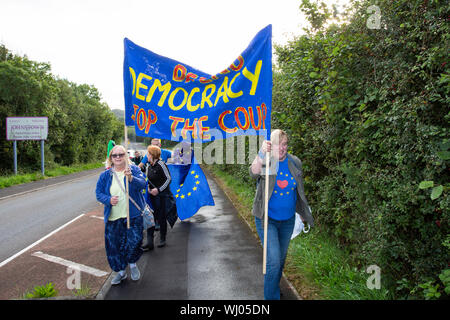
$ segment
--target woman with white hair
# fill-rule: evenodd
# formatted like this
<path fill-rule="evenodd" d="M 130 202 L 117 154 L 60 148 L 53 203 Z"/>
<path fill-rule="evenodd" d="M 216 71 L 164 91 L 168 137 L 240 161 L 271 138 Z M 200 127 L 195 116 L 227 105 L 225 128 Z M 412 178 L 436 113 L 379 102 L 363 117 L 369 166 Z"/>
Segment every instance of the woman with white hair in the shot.
<path fill-rule="evenodd" d="M 257 180 L 257 188 L 252 210 L 255 220 L 256 228 L 262 243 L 264 242 L 265 181 L 265 174 L 266 170 L 265 161 L 266 152 L 270 152 L 269 185 L 267 245 L 266 273 L 264 277 L 264 299 L 269 300 L 280 300 L 280 282 L 291 236 L 294 228 L 296 211 L 302 219 L 313 226 L 314 222 L 304 193 L 301 162 L 297 157 L 287 153 L 288 145 L 288 138 L 286 132 L 278 129 L 272 132 L 270 141 L 264 141 L 262 147 L 249 169 L 250 176 Z"/>
<path fill-rule="evenodd" d="M 110 266 L 117 274 L 112 280 L 111 284 L 116 285 L 127 278 L 126 269 L 127 265 L 130 265 L 131 279 L 137 281 L 140 277 L 140 273 L 136 263 L 143 253 L 141 246 L 143 235 L 143 220 L 141 212 L 131 200 L 129 202 L 129 209 L 130 229 L 127 228 L 126 195 L 126 179 L 128 179 L 129 191 L 129 196 L 139 205 L 141 209 L 145 208 L 145 200 L 142 191 L 146 189 L 147 183 L 143 174 L 139 167 L 131 164 L 125 148 L 120 145 L 116 145 L 111 151 L 107 160 L 107 165 L 108 169 L 101 173 L 96 186 L 96 197 L 98 201 L 104 204 L 105 240 L 105 246 L 107 259 Z"/>

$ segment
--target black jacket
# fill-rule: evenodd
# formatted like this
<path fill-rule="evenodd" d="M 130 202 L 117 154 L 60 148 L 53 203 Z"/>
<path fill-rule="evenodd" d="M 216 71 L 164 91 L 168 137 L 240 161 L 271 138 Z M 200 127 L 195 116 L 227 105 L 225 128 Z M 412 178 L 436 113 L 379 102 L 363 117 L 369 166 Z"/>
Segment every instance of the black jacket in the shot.
<path fill-rule="evenodd" d="M 157 205 L 152 201 L 155 210 L 164 210 L 164 214 L 170 226 L 173 227 L 178 218 L 177 211 L 176 202 L 170 189 L 171 177 L 170 172 L 166 164 L 160 159 L 153 165 L 148 164 L 147 169 L 148 184 L 148 188 L 151 189 L 155 187 L 158 189 L 159 193 L 156 197 L 150 196 L 151 199 L 155 198 L 159 198 L 159 201 L 157 202 L 161 207 Z M 151 185 L 152 183 L 154 187 Z"/>
<path fill-rule="evenodd" d="M 158 159 L 154 165 L 148 165 L 146 174 L 148 178 L 149 182 L 149 189 L 153 189 L 153 186 L 157 188 L 160 193 L 171 189 L 169 188 L 171 181 L 171 176 L 166 164 L 162 160 Z"/>

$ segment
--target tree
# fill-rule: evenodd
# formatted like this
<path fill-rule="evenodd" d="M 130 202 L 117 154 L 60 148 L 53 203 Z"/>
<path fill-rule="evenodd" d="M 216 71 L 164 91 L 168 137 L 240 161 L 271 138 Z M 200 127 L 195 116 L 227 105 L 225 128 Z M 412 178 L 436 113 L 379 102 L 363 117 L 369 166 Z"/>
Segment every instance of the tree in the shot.
<path fill-rule="evenodd" d="M 0 46 L 0 114 L 3 120 L 10 116 L 47 116 L 49 121 L 49 134 L 45 146 L 45 158 L 49 165 L 53 163 L 67 165 L 92 161 L 103 160 L 107 143 L 111 137 L 118 140 L 123 134 L 123 124 L 118 121 L 107 105 L 101 102 L 101 95 L 95 87 L 86 84 L 78 85 L 67 80 L 57 78 L 51 74 L 51 64 L 31 61 L 26 57 L 21 57 L 13 54 L 4 46 Z M 20 169 L 29 170 L 38 170 L 40 165 L 40 151 L 39 142 L 33 141 L 21 141 L 18 145 L 18 161 Z M 12 142 L 6 140 L 6 121 L 2 120 L 0 127 L 1 136 L 0 145 L 0 167 L 3 173 L 11 173 L 13 164 Z"/>

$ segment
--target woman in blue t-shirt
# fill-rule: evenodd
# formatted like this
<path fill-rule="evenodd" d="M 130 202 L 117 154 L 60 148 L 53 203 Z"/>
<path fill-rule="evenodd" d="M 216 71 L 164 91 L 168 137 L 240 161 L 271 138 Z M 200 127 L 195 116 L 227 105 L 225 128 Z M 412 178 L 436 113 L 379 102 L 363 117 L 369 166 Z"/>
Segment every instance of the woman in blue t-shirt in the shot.
<path fill-rule="evenodd" d="M 262 147 L 249 169 L 251 177 L 258 180 L 257 189 L 253 205 L 253 213 L 257 231 L 262 243 L 264 242 L 265 178 L 265 158 L 266 152 L 271 152 L 269 175 L 269 185 L 268 218 L 266 271 L 264 278 L 264 299 L 269 300 L 280 300 L 280 282 L 289 244 L 295 223 L 295 213 L 300 214 L 302 220 L 307 222 L 311 226 L 315 225 L 304 193 L 301 164 L 300 160 L 296 157 L 287 153 L 288 139 L 286 132 L 279 129 L 272 132 L 270 141 L 264 141 Z"/>

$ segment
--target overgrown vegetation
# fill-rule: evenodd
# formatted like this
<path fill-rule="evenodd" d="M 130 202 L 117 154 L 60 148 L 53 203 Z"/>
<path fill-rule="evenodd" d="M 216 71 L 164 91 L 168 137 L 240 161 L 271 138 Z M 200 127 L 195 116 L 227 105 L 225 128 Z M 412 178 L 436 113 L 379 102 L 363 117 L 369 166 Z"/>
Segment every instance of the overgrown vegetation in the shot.
<path fill-rule="evenodd" d="M 54 288 L 54 286 L 52 282 L 49 283 L 41 286 L 37 286 L 31 291 L 24 294 L 23 298 L 26 299 L 31 299 L 48 298 L 55 297 L 58 295 L 58 291 Z"/>
<path fill-rule="evenodd" d="M 382 286 L 396 299 L 432 299 L 445 297 L 449 291 L 449 201 L 448 197 L 449 179 L 449 75 L 448 56 L 450 40 L 448 18 L 450 10 L 445 2 L 436 0 L 354 1 L 344 17 L 346 22 L 337 25 L 332 23 L 332 10 L 313 1 L 303 0 L 300 7 L 311 23 L 305 35 L 299 36 L 284 46 L 275 46 L 277 59 L 273 79 L 272 128 L 281 128 L 288 131 L 290 151 L 302 159 L 306 192 L 317 223 L 317 229 L 334 237 L 346 251 L 352 266 L 360 270 L 372 265 L 380 266 Z M 221 169 L 254 188 L 254 182 L 248 179 L 248 166 L 220 165 Z M 377 5 L 381 16 L 379 28 L 368 28 L 368 21 L 373 18 L 373 12 L 367 9 L 372 5 Z"/>
<path fill-rule="evenodd" d="M 25 173 L 21 170 L 17 175 L 4 176 L 0 176 L 0 189 L 16 185 L 30 182 L 44 179 L 48 177 L 53 177 L 70 174 L 82 171 L 103 167 L 105 163 L 99 162 L 93 162 L 95 163 L 78 164 L 70 166 L 63 166 L 55 165 L 51 168 L 45 169 L 45 176 L 42 175 L 40 171 Z"/>
<path fill-rule="evenodd" d="M 284 272 L 285 276 L 294 286 L 301 297 L 307 300 L 325 299 L 336 300 L 379 300 L 388 299 L 392 297 L 386 288 L 374 289 L 367 288 L 367 281 L 370 275 L 363 270 L 352 267 L 346 248 L 340 248 L 336 239 L 314 228 L 310 233 L 298 235 L 290 244 Z M 220 186 L 226 193 L 236 207 L 240 215 L 249 225 L 255 237 L 258 237 L 253 216 L 251 212 L 255 189 L 247 184 L 243 184 L 228 173 L 221 170 L 216 166 L 207 166 L 206 169 L 213 175 Z"/>
<path fill-rule="evenodd" d="M 67 166 L 73 164 L 104 160 L 106 156 L 106 147 L 109 139 L 120 140 L 123 135 L 123 124 L 116 117 L 105 103 L 100 102 L 100 94 L 95 87 L 85 84 L 79 85 L 64 79 L 60 79 L 51 74 L 51 66 L 47 63 L 37 62 L 29 60 L 26 56 L 22 57 L 12 54 L 4 45 L 0 45 L 0 116 L 2 120 L 0 124 L 0 174 L 7 175 L 13 173 L 13 146 L 12 141 L 6 141 L 6 117 L 35 116 L 48 117 L 49 133 L 45 145 L 45 168 L 54 164 Z M 21 141 L 17 143 L 18 169 L 40 170 L 40 141 Z"/>
<path fill-rule="evenodd" d="M 94 294 L 88 284 L 84 284 L 84 282 L 79 289 L 75 289 L 72 293 L 75 297 L 86 298 L 93 298 Z"/>

